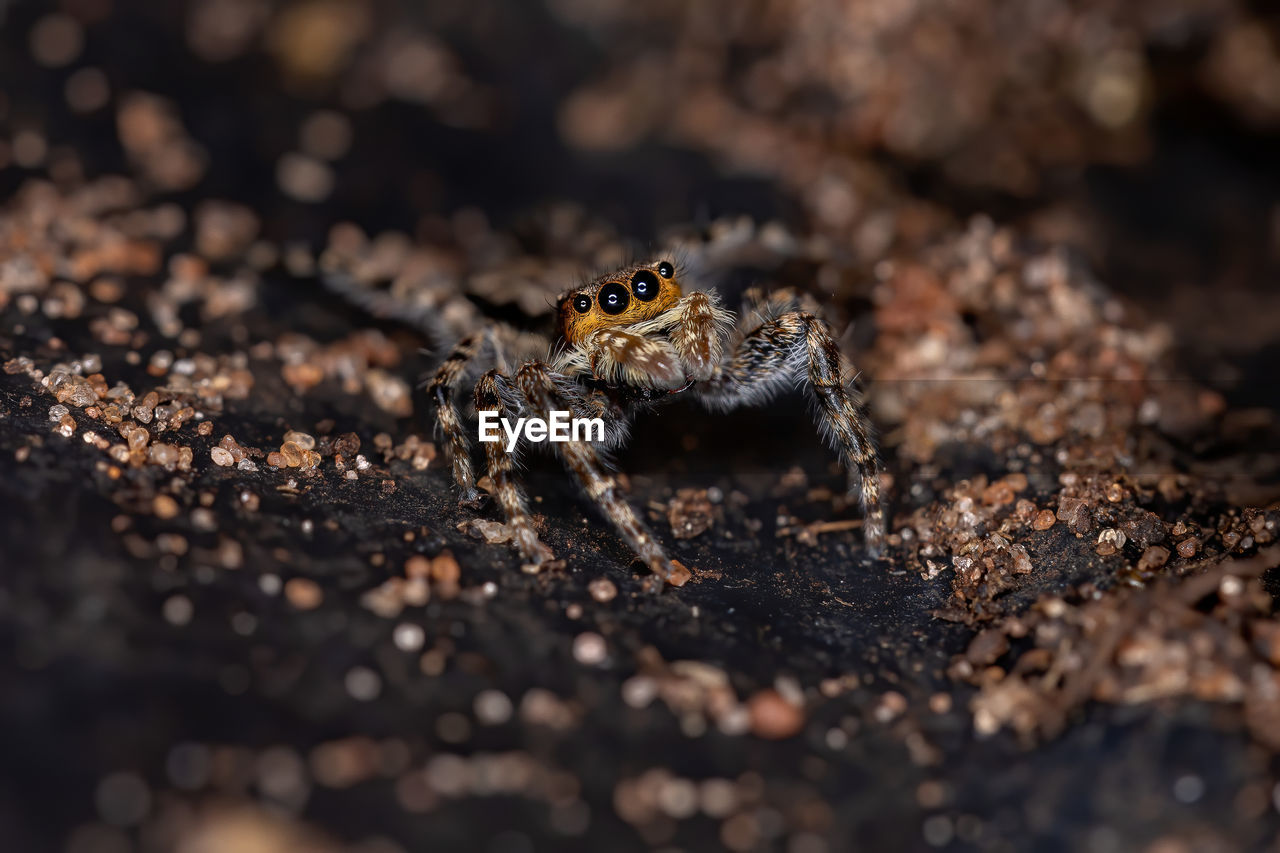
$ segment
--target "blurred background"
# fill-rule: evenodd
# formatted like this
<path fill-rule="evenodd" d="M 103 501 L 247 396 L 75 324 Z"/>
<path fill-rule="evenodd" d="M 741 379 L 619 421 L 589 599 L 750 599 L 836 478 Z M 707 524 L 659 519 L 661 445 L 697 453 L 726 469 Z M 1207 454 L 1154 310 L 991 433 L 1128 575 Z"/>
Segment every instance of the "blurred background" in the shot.
<path fill-rule="evenodd" d="M 458 216 L 477 212 L 499 231 L 563 201 L 643 244 L 669 226 L 743 213 L 834 238 L 868 265 L 893 252 L 908 252 L 950 222 L 981 212 L 1035 239 L 1077 246 L 1108 285 L 1175 323 L 1186 368 L 1250 404 L 1267 403 L 1261 387 L 1280 337 L 1280 174 L 1280 19 L 1270 4 L 1240 0 L 1076 0 L 917 2 L 910 0 L 661 0 L 640 4 L 601 0 L 391 2 L 387 0 L 65 0 L 0 4 L 0 191 L 10 193 L 32 174 L 66 184 L 106 173 L 134 173 L 160 197 L 219 197 L 245 203 L 260 217 L 263 237 L 318 245 L 335 222 L 352 221 L 371 234 L 391 229 L 428 242 Z"/>
<path fill-rule="evenodd" d="M 5 545 L 0 661 L 0 751 L 6 759 L 0 826 L 68 853 L 165 849 L 205 779 L 265 802 L 182 851 L 339 849 L 272 821 L 297 813 L 365 853 L 408 850 L 424 838 L 467 851 L 491 829 L 490 850 L 714 845 L 805 853 L 839 850 L 853 830 L 890 848 L 1125 849 L 1179 850 L 1193 831 L 1228 850 L 1275 834 L 1280 647 L 1272 617 L 1184 602 L 1182 616 L 1139 636 L 1178 658 L 1134 692 L 1179 702 L 1098 706 L 1073 687 L 1040 750 L 976 726 L 953 662 L 978 680 L 1011 646 L 1022 654 L 1037 596 L 1049 596 L 1072 629 L 1106 621 L 1075 606 L 1155 613 L 1126 583 L 1199 571 L 1206 559 L 1249 550 L 1278 489 L 1274 380 L 1280 348 L 1280 10 L 1258 0 L 0 0 L 0 243 L 57 268 L 0 256 L 0 302 L 6 370 L 0 407 Z M 376 279 L 418 278 L 447 296 L 428 305 L 459 330 L 489 315 L 533 326 L 572 277 L 680 236 L 764 279 L 806 285 L 856 329 L 855 347 L 871 380 L 987 373 L 989 394 L 886 381 L 871 390 L 896 504 L 895 571 L 856 572 L 856 531 L 788 538 L 845 511 L 820 472 L 832 460 L 807 421 L 785 407 L 736 420 L 734 435 L 771 435 L 786 452 L 767 455 L 677 411 L 622 457 L 637 499 L 665 537 L 667 501 L 690 485 L 757 492 L 725 503 L 715 534 L 673 545 L 708 573 L 677 593 L 635 600 L 641 577 L 565 478 L 530 465 L 549 538 L 573 563 L 568 571 L 525 576 L 455 502 L 411 376 L 430 364 L 406 330 L 382 332 L 316 286 L 316 260 L 326 253 Z M 135 385 L 153 437 L 166 433 L 160 394 L 200 382 L 205 431 L 123 451 L 90 445 L 83 375 Z M 383 467 L 357 481 L 327 464 L 286 495 L 297 468 L 243 466 L 246 452 L 276 447 L 286 429 L 315 430 L 327 455 L 363 452 Z M 1193 464 L 1235 432 L 1257 445 L 1230 461 L 1266 488 L 1222 496 Z M 56 402 L 32 391 L 57 361 L 75 357 Z M 978 543 L 995 555 L 966 582 L 951 558 Z M 432 602 L 392 600 L 413 566 L 420 595 L 430 565 Z M 1134 487 L 1157 456 L 1158 498 Z M 1083 655 L 1045 630 L 1046 644 L 1079 667 Z M 1134 534 L 1113 536 L 1136 517 L 1169 540 Z M 1006 726 L 1041 724 L 1009 699 Z"/>

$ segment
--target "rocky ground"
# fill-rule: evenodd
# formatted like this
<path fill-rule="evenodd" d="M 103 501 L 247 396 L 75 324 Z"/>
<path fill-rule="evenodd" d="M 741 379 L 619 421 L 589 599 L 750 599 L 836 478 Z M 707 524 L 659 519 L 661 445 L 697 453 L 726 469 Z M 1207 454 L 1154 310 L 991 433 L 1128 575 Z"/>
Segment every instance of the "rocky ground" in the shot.
<path fill-rule="evenodd" d="M 1234 4 L 1075 5 L 1041 28 L 1003 17 L 966 49 L 920 14 L 876 2 L 830 29 L 787 2 L 736 23 L 731 11 L 660 4 L 634 20 L 620 7 L 566 2 L 396 13 L 361 3 L 208 3 L 15 5 L 4 24 L 0 255 L 0 828 L 16 849 L 84 851 L 774 849 L 803 853 L 857 849 L 1269 850 L 1280 827 L 1280 627 L 1273 614 L 1280 562 L 1280 437 L 1272 388 L 1280 174 L 1259 152 L 1274 135 L 1275 104 L 1240 81 L 1280 79 L 1267 21 Z M 747 286 L 795 287 L 816 298 L 854 363 L 882 439 L 892 536 L 884 558 L 868 559 L 839 471 L 796 394 L 762 410 L 713 417 L 681 401 L 642 418 L 618 461 L 634 503 L 692 579 L 660 592 L 552 458 L 531 457 L 526 475 L 540 534 L 565 565 L 525 571 L 494 506 L 460 506 L 417 381 L 450 342 L 490 317 L 537 330 L 567 283 L 635 256 L 672 257 L 734 306 Z M 1083 71 L 1067 81 L 1025 61 L 1024 51 L 1066 57 Z M 956 101 L 943 111 L 929 92 L 954 58 Z M 1168 70 L 1164 53 L 1197 57 L 1195 85 Z M 858 50 L 824 53 L 830 34 L 850 32 Z M 949 32 L 987 12 L 957 5 Z M 1233 130 L 1204 132 L 1206 111 Z"/>

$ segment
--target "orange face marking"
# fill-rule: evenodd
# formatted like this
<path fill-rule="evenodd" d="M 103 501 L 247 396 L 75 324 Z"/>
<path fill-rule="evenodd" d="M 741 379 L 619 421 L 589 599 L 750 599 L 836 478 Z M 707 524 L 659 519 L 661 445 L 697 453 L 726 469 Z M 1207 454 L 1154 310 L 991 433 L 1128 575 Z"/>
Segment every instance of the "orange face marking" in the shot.
<path fill-rule="evenodd" d="M 682 295 L 673 265 L 666 260 L 652 264 L 636 266 L 604 275 L 584 287 L 563 295 L 558 302 L 560 332 L 564 340 L 571 345 L 579 343 L 600 329 L 630 326 L 656 317 L 676 304 Z"/>

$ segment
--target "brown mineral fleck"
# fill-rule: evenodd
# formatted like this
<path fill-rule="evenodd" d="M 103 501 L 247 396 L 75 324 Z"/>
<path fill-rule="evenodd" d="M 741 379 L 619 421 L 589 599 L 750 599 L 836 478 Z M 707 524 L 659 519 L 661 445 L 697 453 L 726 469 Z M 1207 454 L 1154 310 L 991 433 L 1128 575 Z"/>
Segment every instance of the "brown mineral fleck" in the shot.
<path fill-rule="evenodd" d="M 284 586 L 284 592 L 286 597 L 293 606 L 301 610 L 311 610 L 319 606 L 323 600 L 323 592 L 319 585 L 310 579 L 300 577 L 296 577 L 289 580 Z"/>
<path fill-rule="evenodd" d="M 288 467 L 298 467 L 303 461 L 302 449 L 294 442 L 290 441 L 286 441 L 281 445 L 280 454 Z"/>
<path fill-rule="evenodd" d="M 446 550 L 431 560 L 429 571 L 430 579 L 437 583 L 455 585 L 459 581 L 461 572 L 459 564 L 450 551 Z"/>
<path fill-rule="evenodd" d="M 282 366 L 282 375 L 286 382 L 298 392 L 304 392 L 317 385 L 324 379 L 324 371 L 319 365 L 308 362 L 294 364 L 292 363 Z"/>
<path fill-rule="evenodd" d="M 1064 496 L 1060 500 L 1058 510 L 1056 515 L 1057 519 L 1066 522 L 1073 532 L 1077 534 L 1086 534 L 1090 532 L 1093 525 L 1091 511 L 1086 501 L 1078 498 Z"/>
<path fill-rule="evenodd" d="M 751 732 L 760 737 L 770 739 L 783 739 L 791 737 L 799 733 L 803 727 L 806 718 L 802 709 L 785 698 L 775 689 L 766 689 L 757 692 L 747 700 L 747 707 Z"/>
<path fill-rule="evenodd" d="M 1040 531 L 1046 530 L 1052 527 L 1055 523 L 1057 519 L 1053 511 L 1046 509 L 1040 511 L 1035 517 L 1031 525 L 1033 529 Z"/>
<path fill-rule="evenodd" d="M 315 446 L 315 438 L 309 434 L 297 431 L 287 431 L 283 438 L 284 442 L 292 442 L 299 448 L 303 450 L 312 450 Z"/>
<path fill-rule="evenodd" d="M 352 432 L 348 432 L 341 435 L 334 441 L 333 448 L 334 452 L 348 458 L 354 458 L 358 453 L 361 446 L 361 441 L 358 435 Z"/>
<path fill-rule="evenodd" d="M 173 445 L 165 443 L 156 443 L 151 446 L 148 453 L 148 458 L 151 463 L 162 466 L 176 466 L 179 459 L 179 451 L 177 447 Z"/>
<path fill-rule="evenodd" d="M 430 559 L 420 554 L 416 554 L 408 558 L 405 564 L 405 575 L 409 578 L 425 578 L 429 577 L 431 563 Z"/>
<path fill-rule="evenodd" d="M 1169 558 L 1170 554 L 1169 549 L 1159 546 L 1151 546 L 1145 550 L 1139 559 L 1136 567 L 1141 571 L 1151 571 L 1163 567 Z"/>
<path fill-rule="evenodd" d="M 714 523 L 716 507 L 709 501 L 706 489 L 682 488 L 668 504 L 668 519 L 672 528 L 673 536 L 678 539 L 688 539 L 696 537 L 707 531 Z"/>
<path fill-rule="evenodd" d="M 1009 647 L 1008 639 L 1002 631 L 995 629 L 985 629 L 977 634 L 971 642 L 965 654 L 967 659 L 976 666 L 987 666 L 993 663 L 1008 651 Z"/>
<path fill-rule="evenodd" d="M 237 443 L 233 436 L 229 435 L 225 435 L 220 440 L 218 446 L 228 451 L 237 463 L 245 457 L 244 449 Z"/>
<path fill-rule="evenodd" d="M 1016 492 L 1011 483 L 1006 480 L 998 480 L 983 490 L 981 498 L 983 503 L 987 505 L 996 506 L 1012 503 L 1016 497 Z"/>
<path fill-rule="evenodd" d="M 590 593 L 594 600 L 603 603 L 613 600 L 617 594 L 617 589 L 615 584 L 607 578 L 597 578 L 589 583 L 588 588 Z"/>
<path fill-rule="evenodd" d="M 482 539 L 489 544 L 501 544 L 511 541 L 513 532 L 509 526 L 501 522 L 482 519 L 469 519 L 458 524 L 457 529 L 477 539 Z"/>
<path fill-rule="evenodd" d="M 1178 555 L 1183 558 L 1191 558 L 1199 551 L 1200 543 L 1196 537 L 1191 537 L 1179 543 L 1176 547 Z"/>
<path fill-rule="evenodd" d="M 162 519 L 171 519 L 177 516 L 180 511 L 180 507 L 177 501 L 173 497 L 166 495 L 159 495 L 154 498 L 152 506 L 153 512 L 156 516 Z"/>

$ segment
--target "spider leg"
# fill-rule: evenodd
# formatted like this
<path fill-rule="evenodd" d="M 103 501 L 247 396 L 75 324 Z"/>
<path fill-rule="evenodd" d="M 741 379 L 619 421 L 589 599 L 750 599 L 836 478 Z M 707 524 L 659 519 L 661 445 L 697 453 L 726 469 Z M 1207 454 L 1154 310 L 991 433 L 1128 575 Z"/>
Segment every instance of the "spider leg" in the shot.
<path fill-rule="evenodd" d="M 849 493 L 859 496 L 865 517 L 864 533 L 869 551 L 879 553 L 885 536 L 885 514 L 881 503 L 877 453 L 869 419 L 859 397 L 846 382 L 846 363 L 824 322 L 809 312 L 788 312 L 763 323 L 740 342 L 716 378 L 698 387 L 707 407 L 725 412 L 741 405 L 761 405 L 799 378 L 806 379 L 818 404 L 817 419 L 820 430 L 841 455 L 849 476 Z"/>
<path fill-rule="evenodd" d="M 569 386 L 570 390 L 567 401 L 571 406 L 575 417 L 601 419 L 604 425 L 603 439 L 595 443 L 604 450 L 611 450 L 622 445 L 629 437 L 632 417 L 631 413 L 610 399 L 608 395 L 599 389 L 587 389 L 574 383 Z"/>
<path fill-rule="evenodd" d="M 480 332 L 463 338 L 451 351 L 438 368 L 428 384 L 428 392 L 436 404 L 438 425 L 444 439 L 444 447 L 452 465 L 453 475 L 465 501 L 475 501 L 478 497 L 470 452 L 470 444 L 463 427 L 461 415 L 454 400 L 455 393 L 465 381 L 469 367 L 480 355 L 486 344 L 487 332 Z"/>
<path fill-rule="evenodd" d="M 655 575 L 665 580 L 672 580 L 675 570 L 652 533 L 625 500 L 615 477 L 607 471 L 604 461 L 590 442 L 578 440 L 550 444 L 561 456 L 590 499 L 597 504 L 634 552 Z M 570 379 L 553 371 L 547 363 L 534 361 L 522 366 L 516 376 L 516 382 L 529 406 L 535 414 L 548 419 L 552 410 L 574 410 L 586 404 L 581 400 L 582 390 Z"/>
<path fill-rule="evenodd" d="M 471 445 L 463 426 L 462 416 L 454 400 L 455 394 L 475 372 L 474 368 L 485 362 L 509 373 L 511 364 L 538 357 L 548 349 L 550 343 L 544 337 L 519 331 L 499 322 L 459 341 L 426 383 L 429 394 L 436 404 L 438 425 L 443 438 L 443 444 L 464 502 L 475 502 L 478 498 L 471 456 Z"/>
<path fill-rule="evenodd" d="M 531 520 L 526 497 L 515 478 L 518 446 L 509 453 L 502 438 L 496 441 L 484 442 L 489 477 L 492 481 L 495 495 L 503 510 L 517 547 L 523 559 L 536 565 L 548 562 L 554 558 L 552 550 L 539 540 Z M 484 374 L 477 383 L 475 390 L 475 403 L 477 411 L 496 411 L 499 418 L 509 418 L 523 409 L 519 391 L 504 374 L 495 369 Z"/>

